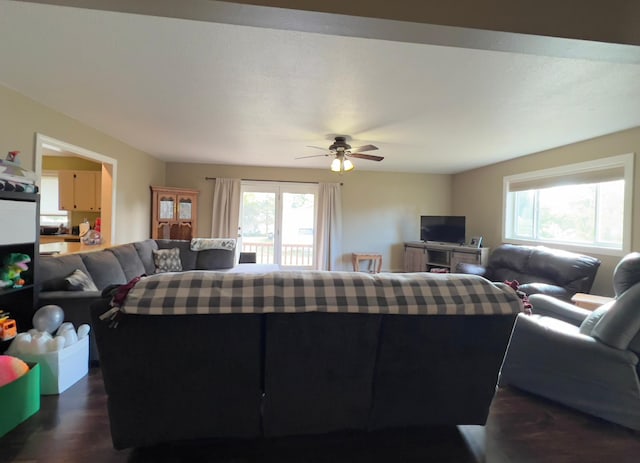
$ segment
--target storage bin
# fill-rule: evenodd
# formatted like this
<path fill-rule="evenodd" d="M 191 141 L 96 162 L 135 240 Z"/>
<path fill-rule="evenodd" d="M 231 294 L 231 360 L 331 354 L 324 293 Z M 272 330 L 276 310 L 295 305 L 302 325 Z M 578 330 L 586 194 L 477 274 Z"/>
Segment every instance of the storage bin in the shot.
<path fill-rule="evenodd" d="M 12 382 L 0 388 L 0 438 L 18 425 L 39 411 L 40 407 L 40 367 L 38 363 L 27 362 L 30 368 L 29 372 Z"/>
<path fill-rule="evenodd" d="M 37 362 L 40 366 L 40 394 L 45 395 L 59 394 L 64 391 L 74 384 L 88 373 L 88 354 L 89 336 L 86 337 L 67 347 L 57 352 L 49 352 L 41 354 L 21 354 L 16 355 L 27 362 Z"/>

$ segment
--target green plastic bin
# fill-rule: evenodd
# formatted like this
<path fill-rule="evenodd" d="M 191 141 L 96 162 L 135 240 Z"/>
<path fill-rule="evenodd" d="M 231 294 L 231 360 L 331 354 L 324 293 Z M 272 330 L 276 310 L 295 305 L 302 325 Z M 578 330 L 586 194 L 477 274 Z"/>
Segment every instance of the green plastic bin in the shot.
<path fill-rule="evenodd" d="M 39 411 L 40 407 L 40 364 L 27 362 L 30 368 L 29 372 L 16 380 L 0 388 L 0 437 L 2 437 L 18 425 Z"/>

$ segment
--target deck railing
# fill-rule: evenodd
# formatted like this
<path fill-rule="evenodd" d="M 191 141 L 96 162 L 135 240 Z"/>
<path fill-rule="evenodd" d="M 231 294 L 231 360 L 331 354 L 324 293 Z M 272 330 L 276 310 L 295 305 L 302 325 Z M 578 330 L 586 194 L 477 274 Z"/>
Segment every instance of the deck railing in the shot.
<path fill-rule="evenodd" d="M 282 266 L 290 266 L 309 267 L 313 265 L 313 245 L 309 244 L 283 244 Z M 250 242 L 243 241 L 242 246 L 242 252 L 256 252 L 256 263 L 274 263 L 274 243 Z"/>

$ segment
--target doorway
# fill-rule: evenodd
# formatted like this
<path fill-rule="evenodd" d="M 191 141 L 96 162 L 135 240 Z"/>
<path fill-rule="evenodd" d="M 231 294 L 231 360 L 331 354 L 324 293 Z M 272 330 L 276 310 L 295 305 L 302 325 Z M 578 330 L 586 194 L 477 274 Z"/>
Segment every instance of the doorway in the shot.
<path fill-rule="evenodd" d="M 37 133 L 35 149 L 35 171 L 39 188 L 43 170 L 43 158 L 47 153 L 80 158 L 101 164 L 100 179 L 101 179 L 100 198 L 101 234 L 105 243 L 116 243 L 115 224 L 115 190 L 117 170 L 117 160 L 112 158 L 60 140 Z"/>
<path fill-rule="evenodd" d="M 241 191 L 241 206 L 240 216 L 241 248 L 242 252 L 255 252 L 257 263 L 276 264 L 288 268 L 310 269 L 314 267 L 315 223 L 318 184 L 306 184 L 271 182 L 257 182 L 243 181 Z"/>

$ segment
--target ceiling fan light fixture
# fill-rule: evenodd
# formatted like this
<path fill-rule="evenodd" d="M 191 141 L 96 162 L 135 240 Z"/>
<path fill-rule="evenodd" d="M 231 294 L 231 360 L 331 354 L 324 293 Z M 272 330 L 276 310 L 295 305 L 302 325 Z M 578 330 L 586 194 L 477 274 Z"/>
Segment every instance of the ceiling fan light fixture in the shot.
<path fill-rule="evenodd" d="M 341 173 L 350 171 L 354 169 L 355 167 L 349 159 L 345 159 L 344 153 L 338 153 L 332 162 L 330 168 L 331 171 Z"/>
<path fill-rule="evenodd" d="M 296 159 L 308 158 L 322 156 L 333 157 L 330 166 L 330 171 L 342 174 L 342 173 L 351 171 L 356 167 L 349 158 L 350 157 L 372 161 L 382 161 L 385 157 L 361 153 L 360 151 L 370 151 L 379 149 L 373 145 L 365 145 L 353 150 L 350 144 L 346 144 L 346 136 L 336 136 L 333 144 L 329 146 L 329 153 L 307 156 L 296 157 Z M 322 150 L 324 149 L 316 146 L 308 146 L 308 147 Z"/>

